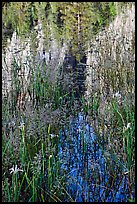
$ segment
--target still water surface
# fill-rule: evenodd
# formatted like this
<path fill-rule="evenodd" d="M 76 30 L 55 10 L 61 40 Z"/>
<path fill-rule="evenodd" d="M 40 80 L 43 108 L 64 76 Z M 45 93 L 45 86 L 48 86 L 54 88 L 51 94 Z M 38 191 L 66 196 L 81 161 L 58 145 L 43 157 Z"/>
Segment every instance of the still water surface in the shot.
<path fill-rule="evenodd" d="M 65 128 L 60 132 L 59 145 L 59 151 L 58 156 L 60 163 L 60 175 L 61 175 L 66 189 L 71 197 L 77 202 L 111 202 L 123 202 L 127 200 L 129 192 L 128 191 L 128 181 L 126 175 L 124 175 L 125 169 L 124 165 L 120 162 L 116 161 L 116 157 L 109 154 L 106 149 L 106 145 L 102 146 L 98 144 L 98 140 L 96 136 L 92 127 L 86 122 L 86 118 L 83 113 L 79 113 L 77 117 L 73 118 L 70 122 L 69 128 Z M 64 198 L 63 202 L 67 202 L 69 200 Z"/>

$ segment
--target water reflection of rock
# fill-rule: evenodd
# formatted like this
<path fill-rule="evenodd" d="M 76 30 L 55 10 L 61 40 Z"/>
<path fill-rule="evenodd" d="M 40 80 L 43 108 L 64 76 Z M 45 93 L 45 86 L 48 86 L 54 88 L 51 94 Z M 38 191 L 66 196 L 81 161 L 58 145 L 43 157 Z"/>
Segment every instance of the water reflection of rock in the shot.
<path fill-rule="evenodd" d="M 86 56 L 83 56 L 79 63 L 78 61 L 77 61 L 75 56 L 70 53 L 66 53 L 64 58 L 63 65 L 60 70 L 60 85 L 62 86 L 63 90 L 71 94 L 69 95 L 72 96 L 72 93 L 78 100 L 83 93 L 84 93 L 85 89 L 85 81 L 86 63 Z"/>

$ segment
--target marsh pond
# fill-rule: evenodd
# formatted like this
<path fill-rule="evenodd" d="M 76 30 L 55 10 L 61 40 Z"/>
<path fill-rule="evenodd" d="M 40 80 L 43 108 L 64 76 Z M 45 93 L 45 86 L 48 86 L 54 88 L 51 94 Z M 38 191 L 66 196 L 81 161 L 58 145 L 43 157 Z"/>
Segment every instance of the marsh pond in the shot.
<path fill-rule="evenodd" d="M 2 202 L 127 202 L 135 202 L 135 2 L 2 2 Z"/>

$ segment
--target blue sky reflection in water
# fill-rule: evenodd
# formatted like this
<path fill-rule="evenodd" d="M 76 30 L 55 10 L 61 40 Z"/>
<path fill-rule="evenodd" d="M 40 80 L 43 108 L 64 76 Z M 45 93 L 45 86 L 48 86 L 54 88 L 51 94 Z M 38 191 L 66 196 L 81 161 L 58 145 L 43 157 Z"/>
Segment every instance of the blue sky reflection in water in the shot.
<path fill-rule="evenodd" d="M 85 122 L 85 117 L 82 113 L 78 113 L 78 117 L 71 119 L 69 128 L 65 128 L 60 132 L 59 151 L 58 155 L 60 162 L 60 174 L 63 179 L 63 185 L 71 197 L 77 202 L 82 202 L 86 201 L 91 202 L 123 202 L 128 200 L 129 193 L 128 186 L 128 177 L 121 172 L 124 171 L 124 166 L 119 162 L 114 161 L 116 158 L 106 151 L 106 149 L 99 145 L 95 134 L 92 127 Z M 69 200 L 65 197 L 63 201 L 67 202 Z"/>

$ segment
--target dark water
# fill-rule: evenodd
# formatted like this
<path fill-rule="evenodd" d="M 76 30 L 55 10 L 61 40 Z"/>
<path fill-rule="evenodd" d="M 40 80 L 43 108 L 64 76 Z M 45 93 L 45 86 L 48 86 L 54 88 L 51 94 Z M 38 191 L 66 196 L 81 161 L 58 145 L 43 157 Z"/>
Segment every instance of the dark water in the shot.
<path fill-rule="evenodd" d="M 128 183 L 128 179 L 126 175 L 121 176 L 121 172 L 125 170 L 124 169 L 122 163 L 117 161 L 115 157 L 111 155 L 106 153 L 107 152 L 105 148 L 98 144 L 97 136 L 95 134 L 92 127 L 85 121 L 85 116 L 80 112 L 77 117 L 71 120 L 69 128 L 65 128 L 60 132 L 59 149 L 58 157 L 60 162 L 60 174 L 63 179 L 63 185 L 66 189 L 69 195 L 77 202 L 111 202 L 122 202 L 127 201 L 129 194 Z M 63 201 L 67 203 L 68 199 L 66 196 Z"/>

